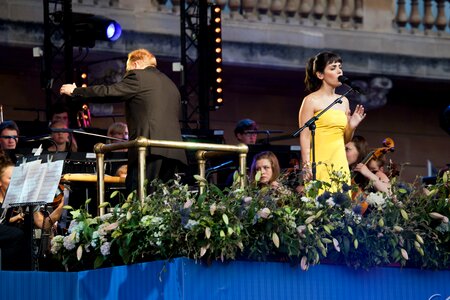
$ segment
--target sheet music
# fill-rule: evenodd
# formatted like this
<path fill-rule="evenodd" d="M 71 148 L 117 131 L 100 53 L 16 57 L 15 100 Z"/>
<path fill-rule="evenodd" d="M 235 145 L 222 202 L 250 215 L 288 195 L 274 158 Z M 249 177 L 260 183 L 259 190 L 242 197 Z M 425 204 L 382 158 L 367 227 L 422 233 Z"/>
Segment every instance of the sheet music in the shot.
<path fill-rule="evenodd" d="M 42 185 L 42 182 L 45 176 L 45 169 L 46 164 L 41 164 L 41 160 L 36 160 L 25 164 L 25 168 L 26 172 L 25 180 L 23 182 L 23 189 L 20 198 L 19 203 L 23 203 L 34 202 L 38 195 Z"/>
<path fill-rule="evenodd" d="M 26 172 L 24 171 L 25 167 L 25 163 L 21 165 L 16 167 L 14 167 L 10 183 L 4 200 L 3 207 L 4 209 L 9 208 L 11 203 L 18 203 L 20 199 L 22 192 L 23 187 L 23 183 L 25 180 L 26 176 Z"/>
<path fill-rule="evenodd" d="M 64 160 L 57 160 L 59 161 L 49 162 L 46 164 L 45 183 L 45 188 L 41 188 L 38 196 L 36 201 L 41 202 L 52 203 L 54 199 L 57 188 L 60 181 L 63 168 Z"/>
<path fill-rule="evenodd" d="M 60 160 L 53 162 L 42 163 L 40 159 L 35 161 L 28 162 L 14 168 L 11 180 L 6 195 L 3 206 L 5 208 L 12 206 L 19 206 L 23 205 L 48 203 L 52 203 L 61 177 L 64 161 L 65 160 Z"/>

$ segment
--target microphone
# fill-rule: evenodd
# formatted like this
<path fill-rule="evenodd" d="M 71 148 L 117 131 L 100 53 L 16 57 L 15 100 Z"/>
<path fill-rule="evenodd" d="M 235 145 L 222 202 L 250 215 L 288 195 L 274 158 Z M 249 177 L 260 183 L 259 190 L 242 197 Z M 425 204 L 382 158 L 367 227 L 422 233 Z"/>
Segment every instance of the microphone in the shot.
<path fill-rule="evenodd" d="M 233 160 L 229 160 L 231 161 L 228 161 L 214 167 L 212 167 L 206 170 L 207 173 L 217 170 L 225 166 L 233 163 Z"/>
<path fill-rule="evenodd" d="M 39 141 L 50 140 L 51 138 L 51 136 L 47 134 L 45 135 L 44 135 L 28 138 L 25 139 L 24 142 L 35 142 Z"/>
<path fill-rule="evenodd" d="M 359 94 L 364 94 L 364 92 L 357 86 L 350 81 L 350 79 L 345 76 L 342 75 L 338 77 L 338 81 L 346 85 Z"/>

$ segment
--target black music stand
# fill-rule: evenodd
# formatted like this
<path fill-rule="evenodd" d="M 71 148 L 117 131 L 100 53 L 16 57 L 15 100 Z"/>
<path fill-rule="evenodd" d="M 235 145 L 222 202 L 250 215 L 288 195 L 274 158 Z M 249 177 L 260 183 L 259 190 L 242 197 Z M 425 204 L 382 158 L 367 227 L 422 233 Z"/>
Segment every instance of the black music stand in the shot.
<path fill-rule="evenodd" d="M 320 118 L 320 116 L 330 109 L 330 108 L 339 103 L 342 103 L 342 98 L 355 89 L 351 88 L 350 89 L 336 99 L 329 105 L 319 113 L 311 118 L 300 128 L 295 132 L 291 135 L 296 138 L 305 128 L 309 128 L 311 132 L 311 140 L 312 160 L 311 164 L 312 174 L 312 180 L 316 180 L 316 171 L 315 148 L 315 132 L 316 126 L 315 122 Z"/>
<path fill-rule="evenodd" d="M 14 169 L 10 183 L 3 203 L 4 209 L 19 207 L 28 207 L 30 215 L 30 232 L 31 242 L 30 246 L 31 252 L 31 270 L 37 270 L 38 264 L 36 259 L 33 244 L 34 238 L 34 207 L 46 204 L 48 202 L 52 202 L 55 194 L 51 192 L 53 186 L 58 185 L 62 170 L 62 162 L 55 165 L 46 165 L 44 171 L 44 164 L 32 161 L 30 162 L 25 162 Z M 40 157 L 30 157 L 31 160 L 36 160 Z M 45 178 L 45 188 L 44 185 L 44 176 Z M 41 175 L 45 172 L 45 176 Z M 47 200 L 51 197 L 50 201 Z"/>

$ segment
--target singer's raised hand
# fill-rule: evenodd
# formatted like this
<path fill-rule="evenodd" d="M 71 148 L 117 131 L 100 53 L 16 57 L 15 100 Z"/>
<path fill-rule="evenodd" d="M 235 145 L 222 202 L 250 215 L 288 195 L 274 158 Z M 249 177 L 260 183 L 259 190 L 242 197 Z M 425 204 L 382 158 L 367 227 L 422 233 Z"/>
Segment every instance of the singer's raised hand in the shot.
<path fill-rule="evenodd" d="M 72 84 L 63 84 L 60 89 L 60 93 L 61 95 L 66 94 L 64 95 L 72 96 L 72 94 L 75 88 L 77 88 L 76 84 L 74 83 Z"/>
<path fill-rule="evenodd" d="M 362 105 L 357 105 L 353 113 L 350 118 L 349 123 L 350 127 L 355 129 L 366 116 L 366 114 Z"/>

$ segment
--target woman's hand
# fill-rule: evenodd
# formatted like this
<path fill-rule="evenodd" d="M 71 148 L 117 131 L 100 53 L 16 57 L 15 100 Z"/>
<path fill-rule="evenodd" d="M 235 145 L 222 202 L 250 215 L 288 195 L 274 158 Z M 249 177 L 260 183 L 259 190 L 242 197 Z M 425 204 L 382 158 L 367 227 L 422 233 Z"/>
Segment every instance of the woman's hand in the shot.
<path fill-rule="evenodd" d="M 312 169 L 310 164 L 308 163 L 309 164 L 304 164 L 302 169 L 303 179 L 306 183 L 306 181 L 310 181 L 312 178 Z"/>
<path fill-rule="evenodd" d="M 364 107 L 361 105 L 357 105 L 352 115 L 350 116 L 349 125 L 352 128 L 356 128 L 364 118 L 365 118 L 366 114 L 364 111 Z"/>

